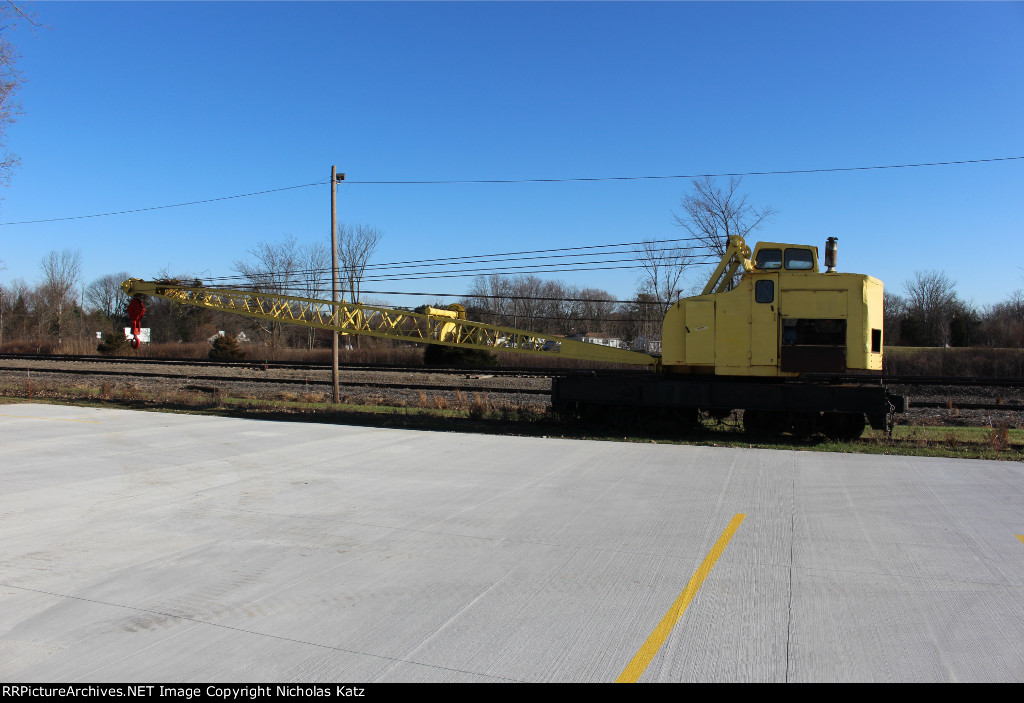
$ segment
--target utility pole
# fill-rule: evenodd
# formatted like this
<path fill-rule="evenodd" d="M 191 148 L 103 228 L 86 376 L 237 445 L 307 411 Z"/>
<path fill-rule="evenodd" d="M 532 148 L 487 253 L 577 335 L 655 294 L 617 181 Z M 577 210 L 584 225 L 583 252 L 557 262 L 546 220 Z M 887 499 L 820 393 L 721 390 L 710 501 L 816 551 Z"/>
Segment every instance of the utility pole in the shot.
<path fill-rule="evenodd" d="M 337 204 L 336 189 L 338 181 L 344 181 L 345 173 L 338 174 L 336 166 L 332 166 L 331 173 L 331 241 L 332 263 L 332 300 L 335 304 L 332 308 L 332 321 L 334 328 L 332 335 L 332 367 L 333 401 L 334 405 L 340 403 L 339 373 L 339 338 L 337 330 L 337 324 L 339 319 L 337 303 L 339 299 L 339 282 L 337 236 Z"/>

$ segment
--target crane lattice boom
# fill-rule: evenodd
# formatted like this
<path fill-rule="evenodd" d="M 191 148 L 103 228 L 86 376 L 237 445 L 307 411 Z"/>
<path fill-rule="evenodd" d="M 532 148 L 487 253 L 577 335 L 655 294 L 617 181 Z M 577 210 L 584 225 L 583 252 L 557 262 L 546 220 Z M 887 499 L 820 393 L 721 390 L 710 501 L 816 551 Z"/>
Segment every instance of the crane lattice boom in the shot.
<path fill-rule="evenodd" d="M 182 303 L 271 321 L 337 331 L 344 334 L 363 335 L 492 351 L 507 351 L 546 356 L 638 365 L 657 365 L 658 359 L 651 355 L 522 330 L 466 320 L 460 305 L 447 310 L 430 308 L 424 313 L 367 305 L 248 291 L 185 286 L 176 281 L 148 281 L 130 279 L 121 284 L 128 296 L 155 296 Z"/>

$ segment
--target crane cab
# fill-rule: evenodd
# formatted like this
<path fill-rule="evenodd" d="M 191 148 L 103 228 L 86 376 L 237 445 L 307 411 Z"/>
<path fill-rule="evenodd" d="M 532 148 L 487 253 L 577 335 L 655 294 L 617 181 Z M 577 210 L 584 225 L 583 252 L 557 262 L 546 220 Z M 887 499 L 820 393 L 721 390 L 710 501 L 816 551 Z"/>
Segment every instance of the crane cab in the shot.
<path fill-rule="evenodd" d="M 826 272 L 819 271 L 818 250 L 816 246 L 769 242 L 759 242 L 752 255 L 740 237 L 733 237 L 726 255 L 703 294 L 678 301 L 669 310 L 664 320 L 662 365 L 666 372 L 742 376 L 797 376 L 807 373 L 881 372 L 882 366 L 882 282 L 870 276 L 835 272 L 833 261 Z"/>

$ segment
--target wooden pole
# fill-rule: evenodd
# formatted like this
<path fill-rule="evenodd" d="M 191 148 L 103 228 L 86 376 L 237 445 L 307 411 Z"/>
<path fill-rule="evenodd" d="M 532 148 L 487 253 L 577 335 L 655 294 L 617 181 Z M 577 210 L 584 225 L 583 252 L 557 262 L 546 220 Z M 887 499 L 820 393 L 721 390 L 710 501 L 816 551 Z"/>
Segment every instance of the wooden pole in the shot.
<path fill-rule="evenodd" d="M 332 166 L 331 173 L 331 241 L 332 263 L 332 301 L 337 303 L 339 296 L 339 284 L 337 238 L 337 212 L 336 195 L 337 173 L 336 166 Z M 336 304 L 332 309 L 332 315 L 335 326 L 332 336 L 332 367 L 333 401 L 334 405 L 340 403 L 339 372 L 339 337 L 336 326 L 338 319 L 338 310 Z"/>

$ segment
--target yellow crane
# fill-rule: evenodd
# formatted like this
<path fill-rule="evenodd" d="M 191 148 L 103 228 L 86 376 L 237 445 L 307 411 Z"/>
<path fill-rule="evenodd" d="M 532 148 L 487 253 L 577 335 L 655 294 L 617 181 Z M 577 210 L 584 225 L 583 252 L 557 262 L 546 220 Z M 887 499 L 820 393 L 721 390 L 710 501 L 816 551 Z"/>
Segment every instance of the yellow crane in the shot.
<path fill-rule="evenodd" d="M 184 304 L 282 323 L 413 342 L 647 367 L 647 372 L 630 375 L 603 373 L 569 374 L 553 379 L 552 404 L 565 414 L 589 417 L 622 414 L 672 415 L 685 424 L 693 421 L 701 409 L 718 417 L 742 408 L 746 428 L 753 432 L 822 432 L 841 439 L 860 436 L 867 420 L 878 429 L 890 426 L 892 413 L 906 411 L 906 397 L 889 394 L 879 380 L 882 367 L 882 282 L 870 276 L 836 272 L 836 238 L 826 243 L 825 271 L 820 271 L 817 246 L 762 242 L 752 251 L 741 237 L 730 237 L 728 248 L 701 295 L 684 298 L 670 306 L 662 326 L 662 355 L 658 356 L 468 320 L 462 305 L 414 311 L 249 291 L 183 285 L 180 281 L 127 279 L 121 286 L 132 299 L 128 312 L 133 330 L 138 331 L 144 311 L 143 296 L 156 296 Z"/>

